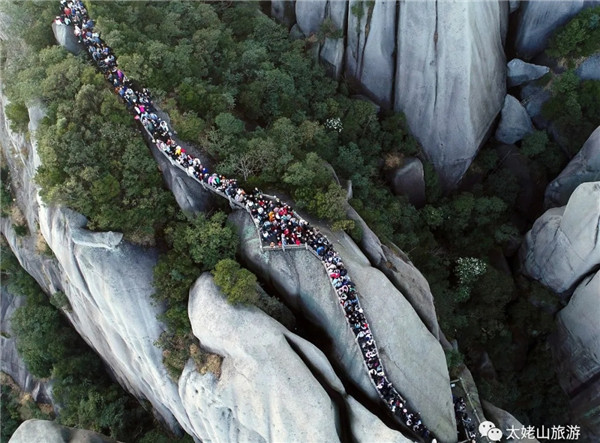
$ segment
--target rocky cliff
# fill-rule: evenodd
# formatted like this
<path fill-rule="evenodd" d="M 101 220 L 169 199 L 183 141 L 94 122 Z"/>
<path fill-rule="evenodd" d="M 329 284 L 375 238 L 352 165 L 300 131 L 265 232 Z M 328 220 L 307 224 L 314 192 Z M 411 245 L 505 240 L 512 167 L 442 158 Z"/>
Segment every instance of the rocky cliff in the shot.
<path fill-rule="evenodd" d="M 526 59 L 530 59 L 544 50 L 547 46 L 549 40 L 555 30 L 566 23 L 580 11 L 584 8 L 593 6 L 600 3 L 594 0 L 577 0 L 565 1 L 561 0 L 557 1 L 552 0 L 530 0 L 521 4 L 519 15 L 515 45 L 516 52 L 522 57 Z"/>
<path fill-rule="evenodd" d="M 332 232 L 324 226 L 314 223 L 333 244 L 360 291 L 361 303 L 377 343 L 383 364 L 389 378 L 411 405 L 421 412 L 424 422 L 443 441 L 454 439 L 455 426 L 448 373 L 444 354 L 439 342 L 427 329 L 408 301 L 381 272 L 373 267 L 354 242 L 344 232 Z M 365 394 L 374 400 L 378 397 L 368 377 L 352 333 L 347 326 L 335 294 L 323 267 L 317 258 L 305 250 L 278 251 L 267 253 L 261 252 L 256 231 L 248 214 L 235 211 L 229 218 L 237 226 L 241 241 L 240 253 L 245 264 L 264 280 L 270 283 L 285 298 L 286 302 L 315 324 L 320 326 L 331 344 L 333 357 L 343 369 L 345 375 Z"/>
<path fill-rule="evenodd" d="M 547 187 L 545 197 L 545 203 L 547 207 L 564 206 L 576 187 L 585 182 L 600 181 L 600 126 L 591 135 L 578 153 L 563 170 Z"/>
<path fill-rule="evenodd" d="M 549 209 L 537 220 L 526 236 L 520 252 L 524 273 L 541 282 L 557 293 L 564 293 L 572 290 L 579 281 L 600 266 L 600 182 L 588 182 L 578 186 L 570 197 L 565 207 Z"/>
<path fill-rule="evenodd" d="M 28 420 L 22 423 L 10 439 L 8 443 L 29 443 L 33 442 L 48 443 L 115 443 L 115 440 L 95 432 L 62 426 L 53 421 L 39 420 Z"/>
<path fill-rule="evenodd" d="M 156 251 L 127 244 L 119 233 L 97 233 L 86 230 L 84 217 L 65 208 L 44 206 L 32 181 L 38 163 L 35 142 L 29 143 L 26 137 L 12 133 L 2 111 L 0 123 L 4 143 L 2 147 L 14 181 L 18 203 L 25 216 L 31 235 L 22 238 L 16 235 L 9 219 L 1 219 L 1 230 L 21 264 L 38 282 L 47 293 L 65 292 L 73 310 L 66 315 L 79 333 L 105 361 L 119 382 L 139 399 L 149 401 L 159 417 L 174 430 L 182 429 L 202 441 L 229 441 L 237 439 L 256 441 L 277 440 L 304 440 L 310 436 L 328 441 L 338 441 L 344 432 L 352 432 L 358 441 L 365 441 L 376 435 L 387 441 L 408 441 L 400 433 L 389 428 L 357 401 L 347 396 L 341 383 L 320 351 L 313 345 L 286 331 L 276 322 L 258 311 L 247 312 L 217 301 L 220 296 L 207 276 L 192 292 L 190 307 L 191 321 L 201 341 L 214 351 L 221 350 L 224 356 L 221 379 L 209 373 L 199 374 L 191 361 L 177 384 L 170 379 L 162 363 L 162 351 L 153 345 L 164 328 L 155 318 L 161 308 L 152 304 L 152 269 L 156 259 Z M 210 297 L 214 304 L 211 317 L 204 316 L 207 305 L 195 303 L 200 296 Z M 39 234 L 52 251 L 52 255 L 43 255 L 36 247 Z M 249 377 L 258 376 L 262 364 L 272 369 L 262 375 L 262 384 L 248 383 Z M 36 106 L 30 112 L 32 131 L 43 114 Z M 265 337 L 265 342 L 247 342 L 250 330 L 260 331 L 258 338 Z M 323 379 L 309 375 L 314 366 L 326 375 Z M 276 399 L 279 391 L 287 393 L 285 406 Z M 267 358 L 262 349 L 268 338 L 270 354 Z M 338 393 L 334 401 L 326 392 L 333 390 Z M 344 427 L 341 417 L 353 417 Z M 245 397 L 248 408 L 239 406 Z M 238 324 L 239 328 L 233 332 L 231 324 Z M 299 349 L 304 358 L 299 357 L 294 349 Z M 308 422 L 297 417 L 311 417 Z"/>
<path fill-rule="evenodd" d="M 9 375 L 20 388 L 25 392 L 30 393 L 34 401 L 41 403 L 51 404 L 50 387 L 45 383 L 34 378 L 29 372 L 24 362 L 17 352 L 16 343 L 16 338 L 13 336 L 10 323 L 11 318 L 16 309 L 25 304 L 26 299 L 17 295 L 11 294 L 4 286 L 0 290 L 1 299 L 0 302 L 0 323 L 1 327 L 0 336 L 0 371 Z"/>
<path fill-rule="evenodd" d="M 596 412 L 600 407 L 600 271 L 583 279 L 575 290 L 567 306 L 558 313 L 557 320 L 557 328 L 553 338 L 553 351 L 558 375 L 562 389 L 567 393 L 570 399 L 572 420 L 584 427 L 586 441 L 600 441 L 600 417 Z"/>
<path fill-rule="evenodd" d="M 290 26 L 294 24 L 306 36 L 317 33 L 325 22 L 324 28 L 330 28 L 332 24 L 343 33 L 344 38 L 334 38 L 326 33 L 318 49 L 319 57 L 335 77 L 341 75 L 360 86 L 369 96 L 383 106 L 404 112 L 411 130 L 421 143 L 447 188 L 453 187 L 465 172 L 488 133 L 503 104 L 505 92 L 505 60 L 503 44 L 508 18 L 508 3 L 500 1 L 470 2 L 452 2 L 433 0 L 399 2 L 380 0 L 369 2 L 312 1 L 298 0 L 292 2 L 275 0 L 271 2 L 273 16 Z"/>

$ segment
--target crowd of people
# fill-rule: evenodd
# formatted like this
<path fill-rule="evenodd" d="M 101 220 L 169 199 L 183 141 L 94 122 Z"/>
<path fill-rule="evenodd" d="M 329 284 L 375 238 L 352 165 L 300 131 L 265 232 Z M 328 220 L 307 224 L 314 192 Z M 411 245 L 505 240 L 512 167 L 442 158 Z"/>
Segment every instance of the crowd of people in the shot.
<path fill-rule="evenodd" d="M 87 50 L 91 58 L 125 104 L 132 115 L 150 136 L 154 145 L 206 188 L 225 196 L 247 210 L 258 229 L 262 244 L 275 248 L 284 248 L 290 245 L 309 247 L 321 261 L 336 293 L 341 307 L 361 352 L 370 377 L 379 395 L 391 412 L 401 420 L 407 427 L 427 441 L 436 441 L 432 434 L 423 423 L 418 413 L 409 410 L 406 402 L 387 378 L 372 334 L 359 301 L 356 286 L 352 281 L 341 258 L 327 238 L 294 211 L 289 205 L 265 195 L 257 189 L 248 194 L 238 185 L 237 181 L 209 171 L 198 158 L 191 156 L 173 137 L 173 132 L 166 121 L 159 117 L 147 89 L 138 87 L 118 66 L 117 59 L 110 48 L 100 37 L 81 0 L 61 0 L 61 15 L 56 17 L 56 21 L 66 25 L 73 25 L 74 34 Z"/>
<path fill-rule="evenodd" d="M 475 423 L 473 421 L 467 414 L 467 406 L 465 401 L 463 397 L 454 398 L 454 408 L 457 425 L 461 424 L 464 431 L 464 439 L 465 439 L 472 443 L 475 443 L 477 436 Z"/>

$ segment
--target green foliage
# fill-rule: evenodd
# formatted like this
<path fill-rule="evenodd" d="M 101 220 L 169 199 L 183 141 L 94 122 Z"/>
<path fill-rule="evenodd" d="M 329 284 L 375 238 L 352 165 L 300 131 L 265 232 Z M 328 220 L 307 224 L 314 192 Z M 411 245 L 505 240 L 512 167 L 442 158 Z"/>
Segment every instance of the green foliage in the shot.
<path fill-rule="evenodd" d="M 69 312 L 73 311 L 68 297 L 63 292 L 57 290 L 50 298 L 50 303 L 58 309 Z"/>
<path fill-rule="evenodd" d="M 450 370 L 454 369 L 458 367 L 464 363 L 464 357 L 460 351 L 452 349 L 453 350 L 446 350 L 445 353 L 447 365 Z"/>
<path fill-rule="evenodd" d="M 10 212 L 13 202 L 13 197 L 12 193 L 10 175 L 9 171 L 7 167 L 3 166 L 0 170 L 0 216 L 5 217 L 9 216 Z"/>
<path fill-rule="evenodd" d="M 0 408 L 1 414 L 1 422 L 2 424 L 0 432 L 1 432 L 0 441 L 2 443 L 7 443 L 14 432 L 22 422 L 19 411 L 19 407 L 18 398 L 14 395 L 10 386 L 2 384 L 1 387 Z"/>
<path fill-rule="evenodd" d="M 43 120 L 37 135 L 40 157 L 43 162 L 35 179 L 41 187 L 41 195 L 46 202 L 64 204 L 88 216 L 90 229 L 122 231 L 129 240 L 142 244 L 153 244 L 155 233 L 171 214 L 173 203 L 172 196 L 163 189 L 160 175 L 131 118 L 105 83 L 103 78 L 81 59 L 66 54 L 62 48 L 52 46 L 37 53 L 23 55 L 24 59 L 7 76 L 7 92 L 15 104 L 38 96 L 48 103 L 48 117 Z"/>
<path fill-rule="evenodd" d="M 9 103 L 5 108 L 6 117 L 10 120 L 10 126 L 12 131 L 17 132 L 26 132 L 28 128 L 29 118 L 28 110 L 26 106 L 22 103 L 17 102 L 15 103 Z"/>
<path fill-rule="evenodd" d="M 322 23 L 317 34 L 318 41 L 323 44 L 327 38 L 332 39 L 338 39 L 343 38 L 343 31 L 337 27 L 331 18 L 327 17 Z"/>
<path fill-rule="evenodd" d="M 542 111 L 543 115 L 554 123 L 558 131 L 560 144 L 566 147 L 572 156 L 578 151 L 594 129 L 600 124 L 600 81 L 585 80 L 581 82 L 573 70 L 568 70 L 554 80 L 552 87 L 552 97 L 544 105 Z"/>
<path fill-rule="evenodd" d="M 11 322 L 14 333 L 17 337 L 17 349 L 31 374 L 39 378 L 46 378 L 50 376 L 53 368 L 68 352 L 70 344 L 66 330 L 62 325 L 59 313 L 53 307 L 29 303 L 15 311 Z"/>
<path fill-rule="evenodd" d="M 240 267 L 238 263 L 231 259 L 225 259 L 218 262 L 215 268 L 212 272 L 214 276 L 214 280 L 226 297 L 228 302 L 233 305 L 237 304 L 256 305 L 258 301 L 257 282 L 256 276 L 246 269 Z"/>
<path fill-rule="evenodd" d="M 553 57 L 567 57 L 572 58 L 589 56 L 598 51 L 600 47 L 600 6 L 593 8 L 586 8 L 575 16 L 565 25 L 557 30 L 550 41 L 549 46 L 546 52 Z"/>

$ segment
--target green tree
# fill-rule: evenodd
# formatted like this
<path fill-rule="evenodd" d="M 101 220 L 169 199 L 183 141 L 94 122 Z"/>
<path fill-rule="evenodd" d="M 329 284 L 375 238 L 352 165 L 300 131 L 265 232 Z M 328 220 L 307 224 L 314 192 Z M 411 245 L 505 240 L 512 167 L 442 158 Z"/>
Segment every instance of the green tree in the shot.
<path fill-rule="evenodd" d="M 257 290 L 257 280 L 255 275 L 246 269 L 240 267 L 236 261 L 231 259 L 226 259 L 218 262 L 215 268 L 212 272 L 214 276 L 214 280 L 226 297 L 229 304 L 247 304 L 256 305 L 259 298 Z"/>

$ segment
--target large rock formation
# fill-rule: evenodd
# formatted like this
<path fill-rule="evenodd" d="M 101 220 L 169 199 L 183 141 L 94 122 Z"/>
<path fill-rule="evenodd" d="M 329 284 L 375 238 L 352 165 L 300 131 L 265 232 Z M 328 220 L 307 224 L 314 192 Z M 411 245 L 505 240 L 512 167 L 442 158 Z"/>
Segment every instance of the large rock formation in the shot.
<path fill-rule="evenodd" d="M 32 419 L 22 423 L 9 440 L 9 443 L 30 443 L 34 442 L 39 443 L 116 443 L 116 441 L 101 434 L 92 431 L 72 428 L 62 426 L 52 421 Z"/>
<path fill-rule="evenodd" d="M 323 226 L 318 228 L 332 241 L 359 290 L 361 302 L 377 343 L 382 361 L 390 380 L 415 409 L 421 412 L 425 424 L 443 441 L 454 440 L 456 435 L 447 368 L 443 351 L 435 337 L 431 335 L 407 300 L 381 272 L 371 266 L 368 260 L 350 238 L 344 232 L 332 232 Z M 240 253 L 247 266 L 276 288 L 286 301 L 323 330 L 331 345 L 333 357 L 343 369 L 345 374 L 369 397 L 376 399 L 377 395 L 369 379 L 353 335 L 347 324 L 325 271 L 319 260 L 308 250 L 261 252 L 253 223 L 247 213 L 237 212 L 230 216 L 230 220 L 237 226 L 241 239 Z"/>
<path fill-rule="evenodd" d="M 566 204 L 576 187 L 585 182 L 600 181 L 600 127 L 598 127 L 590 136 L 581 149 L 557 177 L 547 186 L 545 198 L 545 203 L 547 207 L 562 206 Z"/>
<path fill-rule="evenodd" d="M 140 399 L 147 400 L 166 424 L 176 431 L 181 428 L 199 440 L 230 441 L 235 438 L 265 441 L 276 429 L 283 436 L 301 438 L 310 428 L 303 419 L 292 417 L 306 417 L 307 404 L 295 401 L 304 390 L 313 393 L 311 399 L 320 398 L 316 403 L 309 402 L 311 410 L 310 435 L 323 437 L 325 441 L 338 441 L 336 421 L 322 419 L 317 426 L 317 416 L 335 418 L 337 406 L 323 391 L 320 383 L 307 375 L 310 367 L 317 367 L 328 375 L 326 386 L 336 389 L 344 399 L 343 387 L 317 348 L 292 334 L 285 336 L 307 357 L 307 364 L 298 357 L 290 361 L 291 349 L 283 335 L 284 328 L 263 314 L 255 313 L 235 321 L 252 329 L 255 316 L 262 336 L 268 337 L 281 336 L 271 345 L 271 368 L 287 368 L 286 377 L 274 370 L 264 376 L 260 385 L 248 382 L 242 375 L 235 380 L 227 379 L 227 365 L 234 360 L 226 358 L 221 379 L 217 380 L 210 374 L 200 375 L 190 362 L 178 384 L 171 380 L 162 363 L 162 351 L 154 345 L 163 329 L 156 317 L 161 308 L 152 304 L 152 272 L 156 257 L 155 250 L 136 247 L 123 241 L 120 233 L 96 233 L 85 230 L 86 221 L 84 217 L 65 208 L 44 206 L 41 202 L 34 186 L 33 176 L 38 159 L 34 143 L 30 144 L 26 138 L 10 132 L 7 122 L 2 118 L 0 126 L 4 142 L 2 147 L 16 185 L 18 202 L 26 216 L 31 236 L 17 237 L 8 219 L 0 219 L 0 229 L 22 265 L 38 282 L 45 291 L 50 294 L 60 290 L 67 295 L 73 311 L 65 314 L 88 344 L 98 352 L 122 386 Z M 288 382 L 292 393 L 282 410 L 271 407 L 276 396 L 269 390 L 264 390 L 265 396 L 252 398 L 255 417 L 248 421 L 245 409 L 237 416 L 218 406 L 225 403 L 235 408 L 253 385 L 256 389 L 281 385 Z M 353 417 L 360 416 L 351 426 L 359 441 L 369 440 L 369 436 L 364 429 L 364 423 L 369 422 L 379 434 L 392 441 L 407 441 L 401 434 L 388 428 L 361 405 L 354 402 L 348 406 Z M 265 356 L 260 342 L 242 346 L 240 338 L 248 332 L 243 328 L 236 340 L 237 348 L 227 345 L 231 356 L 237 352 L 245 354 L 245 363 L 254 359 L 253 368 L 259 368 Z M 213 327 L 197 333 L 203 342 L 216 344 L 220 338 L 231 336 L 231 323 L 225 318 Z M 39 232 L 53 252 L 52 256 L 40 254 L 35 246 Z M 205 325 L 209 322 L 195 308 L 192 313 L 201 319 L 191 318 L 192 325 Z M 283 432 L 279 420 L 283 415 L 287 417 Z M 209 408 L 198 415 L 198 404 Z"/>
<path fill-rule="evenodd" d="M 524 273 L 544 284 L 557 293 L 562 293 L 572 290 L 574 285 L 591 272 L 600 267 L 600 182 L 590 182 L 579 185 L 570 197 L 567 206 L 549 209 L 535 222 L 531 230 L 527 234 L 520 253 Z"/>
<path fill-rule="evenodd" d="M 556 369 L 562 389 L 570 396 L 572 421 L 583 426 L 586 441 L 600 441 L 600 415 L 594 412 L 600 408 L 600 271 L 582 280 L 574 292 L 567 306 L 558 313 L 557 320 L 557 327 L 553 339 L 553 351 Z"/>
<path fill-rule="evenodd" d="M 549 67 L 527 63 L 519 59 L 512 59 L 507 65 L 508 70 L 507 75 L 507 83 L 509 87 L 517 86 L 530 81 L 535 80 L 543 76 L 549 72 Z"/>
<path fill-rule="evenodd" d="M 20 388 L 24 391 L 31 394 L 33 400 L 39 403 L 53 403 L 47 387 L 45 383 L 34 378 L 29 372 L 23 360 L 19 355 L 16 348 L 16 339 L 12 333 L 10 322 L 12 316 L 16 309 L 25 304 L 26 298 L 22 296 L 18 296 L 11 294 L 4 286 L 0 288 L 1 297 L 0 304 L 0 323 L 1 327 L 0 336 L 0 371 L 9 375 Z"/>
<path fill-rule="evenodd" d="M 76 55 L 82 51 L 83 47 L 78 41 L 73 32 L 73 28 L 65 25 L 62 23 L 54 21 L 52 24 L 52 29 L 55 37 L 59 45 L 63 46 L 67 50 L 72 53 Z"/>
<path fill-rule="evenodd" d="M 547 47 L 548 41 L 555 30 L 566 23 L 584 7 L 589 7 L 599 2 L 594 1 L 574 0 L 569 1 L 541 0 L 532 0 L 524 2 L 520 9 L 520 15 L 515 44 L 517 53 L 522 57 L 528 60 L 541 52 Z"/>
<path fill-rule="evenodd" d="M 520 140 L 526 135 L 534 131 L 534 129 L 528 114 L 526 110 L 516 98 L 507 94 L 504 103 L 501 114 L 501 118 L 495 134 L 495 138 L 502 143 L 512 144 Z"/>
<path fill-rule="evenodd" d="M 531 82 L 530 84 L 524 85 L 521 90 L 521 103 L 525 108 L 528 114 L 537 128 L 544 129 L 549 125 L 548 120 L 542 115 L 543 105 L 553 96 L 550 90 Z"/>
<path fill-rule="evenodd" d="M 395 109 L 405 112 L 410 129 L 420 142 L 441 177 L 445 187 L 450 188 L 458 182 L 470 164 L 480 146 L 484 141 L 502 105 L 505 94 L 505 59 L 503 47 L 503 38 L 508 12 L 507 2 L 468 2 L 420 1 L 399 3 L 395 91 Z"/>
<path fill-rule="evenodd" d="M 373 430 L 391 441 L 405 442 L 409 441 L 400 434 L 387 428 L 375 417 L 365 413 L 364 407 L 347 396 L 342 384 L 324 355 L 310 343 L 292 333 L 255 307 L 233 307 L 227 303 L 209 274 L 203 274 L 190 291 L 189 313 L 194 333 L 204 347 L 223 356 L 220 379 L 209 373 L 202 375 L 194 370 L 192 362 L 188 363 L 180 381 L 180 391 L 188 415 L 194 427 L 194 433 L 204 441 L 222 440 L 222 436 L 228 436 L 228 441 L 338 441 L 345 430 L 340 429 L 342 408 L 336 402 L 349 401 L 347 407 L 357 419 L 350 431 L 360 441 L 368 441 L 371 436 L 360 430 L 360 421 L 369 420 Z M 339 397 L 329 395 L 325 389 L 333 389 Z M 306 366 L 304 360 L 309 361 L 312 368 Z"/>
<path fill-rule="evenodd" d="M 426 202 L 425 187 L 424 171 L 422 162 L 416 158 L 409 158 L 402 167 L 395 171 L 392 180 L 392 184 L 394 192 L 399 195 L 406 195 L 411 204 L 418 208 L 424 206 Z"/>
<path fill-rule="evenodd" d="M 383 0 L 371 2 L 312 1 L 296 0 L 294 14 L 290 13 L 289 2 L 272 2 L 272 14 L 288 24 L 293 19 L 305 36 L 316 33 L 325 20 L 330 20 L 346 37 L 346 42 L 342 39 L 326 38 L 319 48 L 319 56 L 335 77 L 341 75 L 361 86 L 366 94 L 383 106 L 405 112 L 411 130 L 421 143 L 448 188 L 452 187 L 463 175 L 489 131 L 502 105 L 505 93 L 505 62 L 503 43 L 508 17 L 508 4 L 499 1 L 477 2 L 451 2 L 431 0 L 399 3 Z"/>
<path fill-rule="evenodd" d="M 412 263 L 404 253 L 395 245 L 383 245 L 379 239 L 354 209 L 348 205 L 346 216 L 358 225 L 362 233 L 361 239 L 359 243 L 361 250 L 369 260 L 371 264 L 383 272 L 386 276 L 406 298 L 429 330 L 442 344 L 446 348 L 451 347 L 441 333 L 436 314 L 433 297 L 428 282 L 422 274 Z"/>
<path fill-rule="evenodd" d="M 576 70 L 576 73 L 581 80 L 600 80 L 600 53 L 592 56 L 588 58 L 581 63 Z"/>

